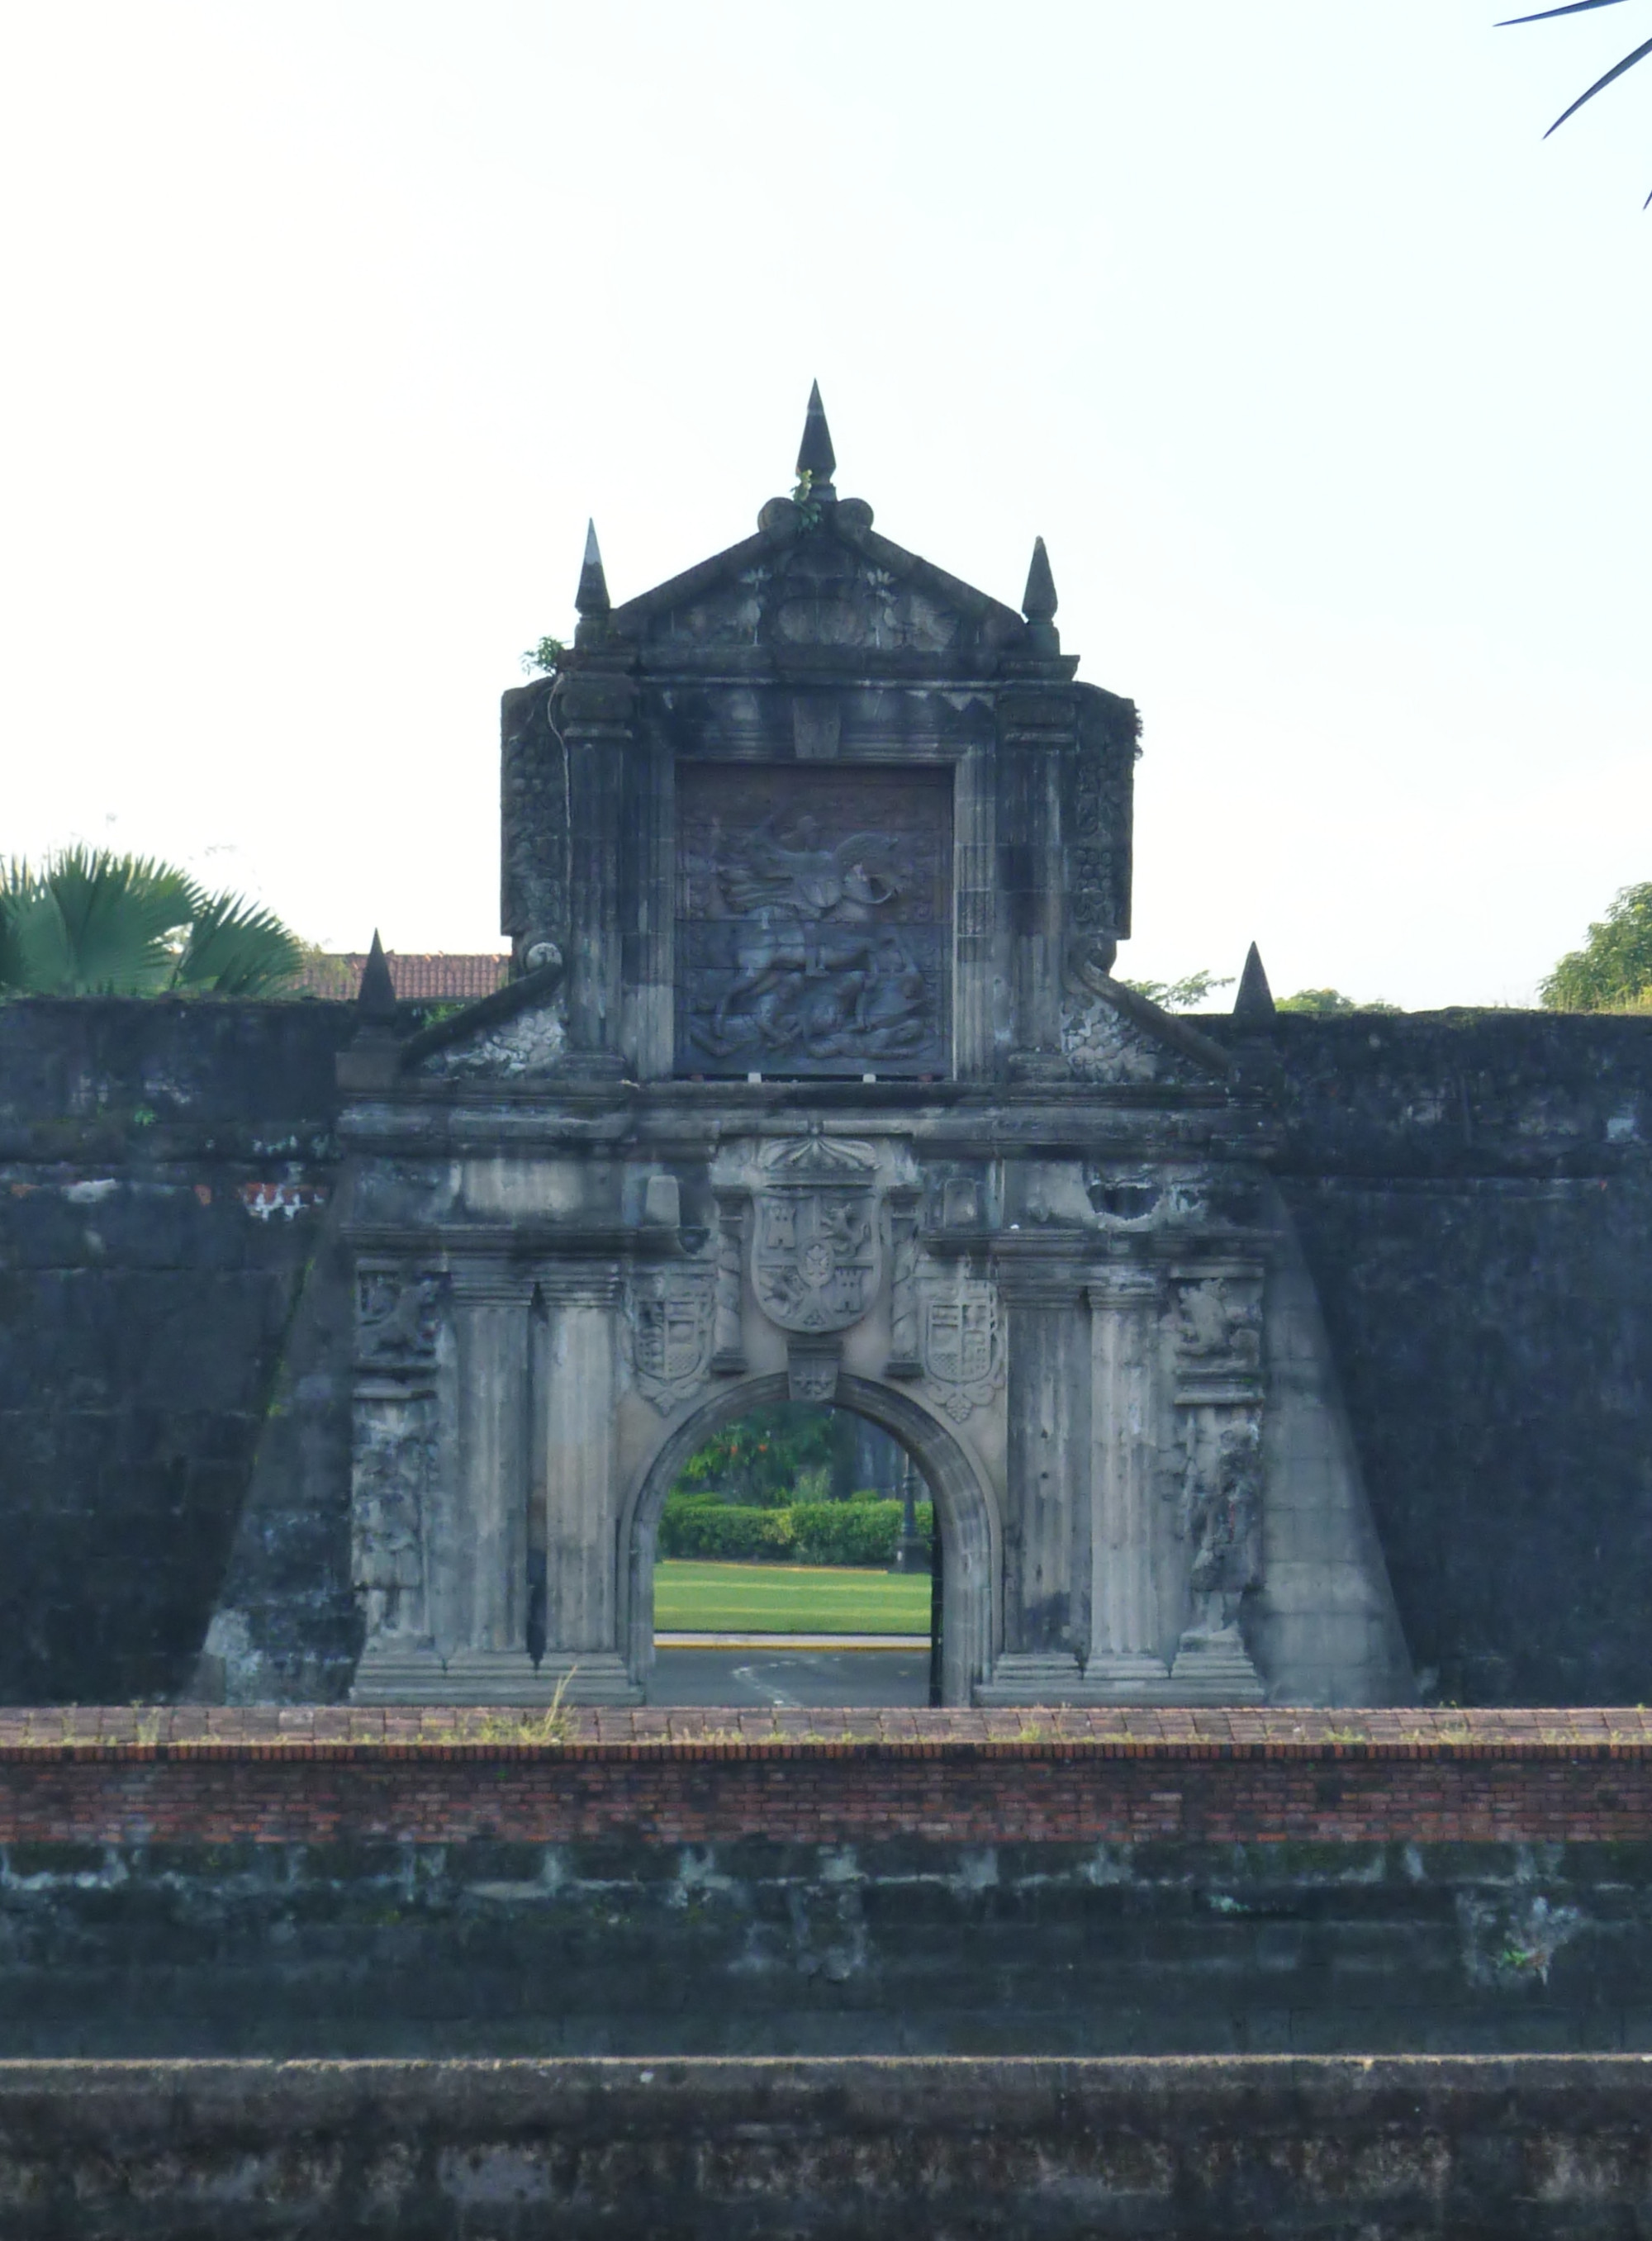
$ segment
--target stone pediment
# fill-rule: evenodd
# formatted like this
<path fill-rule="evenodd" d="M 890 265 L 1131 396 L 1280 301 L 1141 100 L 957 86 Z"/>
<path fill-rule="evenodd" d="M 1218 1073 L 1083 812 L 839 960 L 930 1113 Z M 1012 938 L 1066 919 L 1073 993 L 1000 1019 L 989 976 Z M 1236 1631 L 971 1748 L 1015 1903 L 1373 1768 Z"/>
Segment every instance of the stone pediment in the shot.
<path fill-rule="evenodd" d="M 1109 976 L 1089 968 L 1072 975 L 1062 1007 L 1062 1048 L 1073 1074 L 1081 1080 L 1104 1085 L 1205 1088 L 1226 1085 L 1232 1074 L 1232 1064 L 1224 1050 L 1194 1027 Z"/>
<path fill-rule="evenodd" d="M 1027 625 L 1015 612 L 871 531 L 871 507 L 853 499 L 802 505 L 781 498 L 764 507 L 759 534 L 612 612 L 612 632 L 662 655 L 762 648 L 774 654 L 846 652 L 875 656 L 940 658 L 974 666 L 1003 652 L 1027 651 Z"/>

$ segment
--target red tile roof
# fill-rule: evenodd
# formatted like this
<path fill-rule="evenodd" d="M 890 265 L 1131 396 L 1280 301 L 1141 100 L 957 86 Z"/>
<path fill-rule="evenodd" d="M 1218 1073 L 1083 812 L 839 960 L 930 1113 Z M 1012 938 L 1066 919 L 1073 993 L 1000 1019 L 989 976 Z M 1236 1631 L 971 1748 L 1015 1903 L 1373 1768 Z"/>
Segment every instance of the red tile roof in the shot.
<path fill-rule="evenodd" d="M 386 953 L 397 998 L 405 1001 L 472 1001 L 495 992 L 507 980 L 510 960 L 507 953 Z M 331 1000 L 351 1001 L 357 997 L 367 957 L 365 953 L 325 955 L 311 960 L 298 977 L 297 987 L 304 993 Z"/>

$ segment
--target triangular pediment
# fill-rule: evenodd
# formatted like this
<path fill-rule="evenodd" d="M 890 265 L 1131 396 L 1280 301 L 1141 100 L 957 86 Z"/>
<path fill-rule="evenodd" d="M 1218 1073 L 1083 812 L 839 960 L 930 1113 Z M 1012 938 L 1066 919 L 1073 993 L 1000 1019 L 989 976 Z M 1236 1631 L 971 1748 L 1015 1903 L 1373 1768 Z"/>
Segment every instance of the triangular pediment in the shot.
<path fill-rule="evenodd" d="M 759 533 L 612 612 L 610 625 L 617 635 L 691 658 L 695 652 L 766 647 L 778 654 L 810 650 L 978 660 L 1025 647 L 1028 627 L 1017 612 L 873 532 L 870 508 L 853 498 L 812 507 L 778 498 L 765 508 Z"/>
<path fill-rule="evenodd" d="M 1092 969 L 1071 976 L 1062 1006 L 1062 1047 L 1067 1062 L 1079 1080 L 1100 1085 L 1201 1088 L 1227 1086 L 1234 1069 L 1226 1052 L 1195 1028 L 1123 984 Z"/>

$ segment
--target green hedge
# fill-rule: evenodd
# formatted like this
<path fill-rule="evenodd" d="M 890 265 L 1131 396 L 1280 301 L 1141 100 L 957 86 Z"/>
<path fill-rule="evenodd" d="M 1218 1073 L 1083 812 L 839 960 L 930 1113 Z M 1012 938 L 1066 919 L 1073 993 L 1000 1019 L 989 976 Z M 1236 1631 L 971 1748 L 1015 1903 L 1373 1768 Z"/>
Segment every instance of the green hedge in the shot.
<path fill-rule="evenodd" d="M 659 1533 L 658 1552 L 660 1556 L 698 1560 L 759 1561 L 821 1565 L 886 1567 L 893 1562 L 899 1542 L 902 1508 L 900 1501 L 810 1502 L 779 1508 L 759 1508 L 673 1495 L 666 1502 Z M 926 1540 L 932 1529 L 931 1505 L 920 1502 L 916 1508 L 919 1531 Z"/>

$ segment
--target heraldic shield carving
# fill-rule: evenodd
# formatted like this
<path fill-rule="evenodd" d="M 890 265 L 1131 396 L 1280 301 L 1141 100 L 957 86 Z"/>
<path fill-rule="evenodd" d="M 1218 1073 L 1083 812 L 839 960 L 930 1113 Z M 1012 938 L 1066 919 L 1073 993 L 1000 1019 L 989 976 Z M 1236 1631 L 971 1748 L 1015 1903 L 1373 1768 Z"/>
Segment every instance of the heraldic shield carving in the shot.
<path fill-rule="evenodd" d="M 710 1274 L 703 1271 L 653 1271 L 634 1277 L 628 1289 L 625 1334 L 626 1349 L 638 1388 L 659 1411 L 666 1415 L 691 1398 L 707 1375 L 712 1344 L 714 1296 Z"/>
<path fill-rule="evenodd" d="M 764 1311 L 781 1329 L 814 1335 L 841 1330 L 859 1321 L 873 1301 L 880 1275 L 880 1209 L 874 1184 L 875 1156 L 869 1146 L 815 1134 L 775 1148 L 765 1156 L 766 1185 L 756 1195 L 752 1257 L 752 1285 Z"/>
<path fill-rule="evenodd" d="M 947 1290 L 926 1293 L 921 1325 L 922 1364 L 927 1392 L 956 1422 L 962 1422 L 976 1407 L 988 1405 L 1003 1380 L 1004 1365 L 997 1293 L 992 1283 L 960 1277 Z"/>

